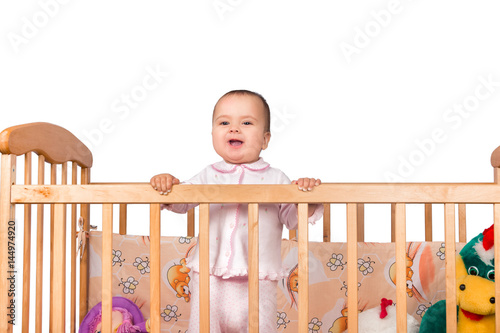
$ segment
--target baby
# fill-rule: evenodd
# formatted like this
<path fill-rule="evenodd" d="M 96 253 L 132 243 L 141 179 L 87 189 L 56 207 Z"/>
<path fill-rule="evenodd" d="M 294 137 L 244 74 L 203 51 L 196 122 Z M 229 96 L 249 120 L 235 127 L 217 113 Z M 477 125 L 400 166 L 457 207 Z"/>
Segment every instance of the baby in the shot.
<path fill-rule="evenodd" d="M 214 108 L 212 124 L 212 140 L 215 151 L 223 160 L 208 167 L 183 184 L 297 184 L 299 190 L 310 191 L 321 184 L 320 179 L 308 178 L 301 178 L 292 182 L 283 172 L 272 167 L 260 157 L 261 151 L 267 148 L 271 137 L 270 128 L 270 111 L 266 100 L 259 94 L 245 90 L 235 90 L 227 93 L 220 98 Z M 248 207 L 244 204 L 234 204 L 230 205 L 212 204 L 210 208 L 209 242 L 210 252 L 210 332 L 248 332 L 248 260 L 247 256 L 248 242 Z M 287 274 L 281 265 L 281 254 L 280 250 L 283 225 L 290 229 L 296 229 L 298 225 L 297 214 L 297 206 L 293 204 L 260 204 L 259 209 L 259 328 L 261 332 L 276 332 L 277 294 L 277 282 Z M 191 314 L 189 328 L 190 333 L 199 332 L 199 253 L 197 248 L 187 264 L 193 270 L 192 283 Z M 168 194 L 175 184 L 179 184 L 180 180 L 169 174 L 161 174 L 153 177 L 150 182 L 154 189 L 163 194 Z M 323 211 L 322 205 L 309 205 L 309 222 L 314 222 L 321 218 Z M 184 213 L 196 205 L 180 204 L 171 204 L 164 208 L 179 213 Z"/>

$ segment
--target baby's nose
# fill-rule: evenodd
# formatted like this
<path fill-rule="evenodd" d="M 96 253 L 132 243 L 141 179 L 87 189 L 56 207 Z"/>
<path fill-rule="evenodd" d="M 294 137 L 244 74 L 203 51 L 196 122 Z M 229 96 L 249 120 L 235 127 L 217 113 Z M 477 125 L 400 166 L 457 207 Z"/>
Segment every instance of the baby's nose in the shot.
<path fill-rule="evenodd" d="M 239 128 L 235 126 L 234 126 L 230 128 L 230 132 L 239 132 Z"/>

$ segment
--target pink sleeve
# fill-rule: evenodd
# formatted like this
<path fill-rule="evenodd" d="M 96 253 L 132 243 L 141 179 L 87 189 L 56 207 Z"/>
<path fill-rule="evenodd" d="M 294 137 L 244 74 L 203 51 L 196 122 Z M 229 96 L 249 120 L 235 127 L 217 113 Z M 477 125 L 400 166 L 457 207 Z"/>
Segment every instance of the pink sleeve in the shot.
<path fill-rule="evenodd" d="M 161 204 L 161 209 L 165 209 L 173 212 L 183 214 L 195 207 L 199 205 L 197 204 Z"/>
<path fill-rule="evenodd" d="M 279 208 L 279 217 L 281 222 L 290 230 L 297 229 L 298 227 L 298 223 L 297 208 L 296 204 L 281 204 Z M 322 204 L 318 204 L 313 214 L 308 219 L 309 224 L 315 224 L 315 222 L 322 218 L 324 209 Z"/>

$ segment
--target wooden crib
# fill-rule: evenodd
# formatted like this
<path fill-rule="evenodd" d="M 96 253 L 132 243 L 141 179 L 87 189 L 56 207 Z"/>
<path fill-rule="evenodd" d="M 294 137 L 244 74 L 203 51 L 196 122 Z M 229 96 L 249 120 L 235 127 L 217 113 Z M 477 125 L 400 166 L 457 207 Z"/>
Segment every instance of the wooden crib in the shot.
<path fill-rule="evenodd" d="M 202 332 L 208 332 L 210 327 L 208 245 L 209 203 L 246 203 L 249 209 L 249 318 L 254 318 L 249 324 L 250 332 L 258 332 L 258 241 L 259 220 L 258 205 L 268 203 L 297 203 L 299 218 L 298 234 L 291 230 L 291 237 L 298 237 L 299 251 L 299 332 L 308 332 L 308 203 L 323 203 L 325 208 L 323 241 L 330 242 L 330 203 L 341 203 L 347 206 L 347 262 L 355 263 L 357 259 L 357 242 L 364 240 L 364 203 L 392 204 L 392 240 L 396 248 L 396 295 L 398 332 L 406 332 L 406 286 L 405 282 L 406 204 L 417 203 L 425 205 L 425 241 L 432 241 L 432 204 L 444 204 L 445 220 L 445 253 L 455 253 L 456 240 L 455 219 L 455 206 L 459 205 L 459 241 L 466 242 L 465 209 L 468 203 L 492 204 L 494 209 L 494 222 L 498 227 L 500 216 L 500 147 L 492 153 L 491 161 L 494 168 L 494 182 L 478 184 L 449 183 L 443 184 L 369 183 L 325 183 L 308 193 L 297 191 L 294 185 L 179 185 L 167 196 L 160 195 L 147 184 L 130 184 L 124 183 L 106 184 L 90 182 L 91 152 L 72 134 L 61 127 L 46 123 L 32 123 L 9 128 L 0 133 L 0 150 L 2 154 L 0 205 L 0 255 L 2 266 L 0 273 L 0 332 L 9 332 L 22 326 L 22 332 L 29 332 L 30 321 L 35 321 L 35 332 L 42 332 L 42 322 L 48 320 L 51 332 L 75 331 L 88 310 L 88 251 L 84 251 L 79 263 L 79 279 L 76 275 L 78 254 L 76 250 L 77 216 L 82 216 L 85 222 L 84 230 L 89 231 L 90 205 L 102 205 L 103 245 L 102 277 L 103 332 L 111 332 L 111 281 L 113 205 L 119 205 L 120 234 L 127 234 L 127 204 L 146 204 L 150 206 L 150 293 L 151 309 L 160 309 L 159 289 L 160 285 L 160 203 L 199 203 L 200 289 L 200 323 Z M 456 332 L 455 257 L 446 256 L 447 332 Z M 357 308 L 357 267 L 348 264 L 348 308 Z M 15 232 L 20 220 L 24 221 L 22 264 L 16 262 L 17 257 L 15 243 L 20 237 Z M 24 154 L 24 184 L 16 184 L 16 158 Z M 348 311 L 349 332 L 357 332 L 358 311 Z M 43 235 L 44 207 L 50 205 L 50 235 Z M 32 184 L 32 152 L 38 154 L 37 184 Z M 31 234 L 32 204 L 37 206 L 37 235 Z M 151 332 L 159 332 L 160 316 L 158 312 L 150 318 Z M 50 269 L 50 289 L 48 294 L 43 289 L 43 271 Z M 188 235 L 194 236 L 194 212 L 188 213 Z M 15 219 L 15 205 L 24 205 L 24 219 Z M 45 260 L 43 241 L 50 243 L 50 261 Z M 495 272 L 498 277 L 498 262 L 500 247 L 495 247 Z M 45 167 L 50 165 L 50 179 L 45 181 Z M 43 298 L 50 298 L 50 308 L 43 308 Z M 36 246 L 36 258 L 31 258 L 31 246 Z M 66 282 L 71 284 L 71 295 L 66 295 Z M 36 270 L 36 281 L 30 280 L 31 270 Z M 67 259 L 67 237 L 72 245 Z M 500 284 L 496 284 L 496 298 L 500 297 Z M 500 228 L 495 228 L 495 240 L 499 236 Z M 22 288 L 20 282 L 19 269 L 22 266 Z M 61 175 L 57 174 L 57 165 L 61 165 Z M 33 284 L 36 291 L 33 296 L 30 291 Z M 497 301 L 495 310 L 500 311 L 500 306 Z M 77 289 L 80 301 L 77 308 Z M 17 321 L 22 312 L 22 323 Z M 496 325 L 500 327 L 498 315 Z"/>

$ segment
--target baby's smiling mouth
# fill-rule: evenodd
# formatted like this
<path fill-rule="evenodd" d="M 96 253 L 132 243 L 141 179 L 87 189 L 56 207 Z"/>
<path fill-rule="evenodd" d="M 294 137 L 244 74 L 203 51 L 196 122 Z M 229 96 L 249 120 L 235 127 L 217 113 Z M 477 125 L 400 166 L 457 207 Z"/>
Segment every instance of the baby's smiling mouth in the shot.
<path fill-rule="evenodd" d="M 230 141 L 229 139 L 229 144 L 232 146 L 237 147 L 235 146 L 239 146 L 243 144 L 243 141 L 235 139 L 231 139 Z"/>

